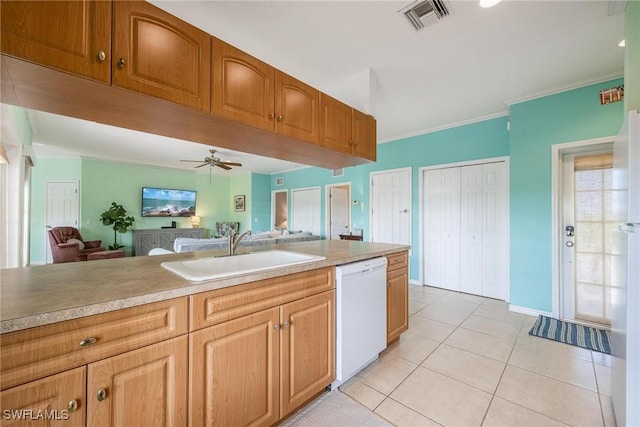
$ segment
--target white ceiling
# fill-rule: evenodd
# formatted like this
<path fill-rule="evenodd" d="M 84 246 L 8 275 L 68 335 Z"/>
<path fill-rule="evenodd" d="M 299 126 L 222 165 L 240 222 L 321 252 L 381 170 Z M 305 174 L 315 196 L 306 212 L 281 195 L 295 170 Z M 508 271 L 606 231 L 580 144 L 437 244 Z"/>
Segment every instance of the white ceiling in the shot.
<path fill-rule="evenodd" d="M 533 1 L 505 0 L 493 8 L 482 9 L 476 0 L 448 1 L 452 15 L 417 32 L 399 11 L 412 1 L 200 1 L 152 0 L 161 8 L 317 88 L 375 116 L 378 124 L 378 141 L 383 142 L 508 113 L 508 106 L 515 102 L 624 75 L 624 49 L 617 46 L 624 36 L 624 14 L 609 12 L 615 3 L 607 1 Z M 199 159 L 208 154 L 208 146 L 129 131 L 38 112 L 32 114 L 36 157 L 81 155 L 112 160 L 190 169 L 194 164 L 181 163 L 178 159 Z M 225 150 L 218 153 L 223 161 L 240 161 L 246 166 L 230 173 L 254 172 L 270 173 L 302 167 L 291 163 Z M 227 173 L 217 167 L 214 172 Z"/>

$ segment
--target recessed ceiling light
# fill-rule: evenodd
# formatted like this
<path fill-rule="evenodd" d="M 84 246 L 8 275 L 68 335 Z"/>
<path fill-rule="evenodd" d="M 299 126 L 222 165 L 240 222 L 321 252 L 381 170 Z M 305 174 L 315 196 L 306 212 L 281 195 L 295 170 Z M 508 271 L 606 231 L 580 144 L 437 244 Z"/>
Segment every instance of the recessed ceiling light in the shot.
<path fill-rule="evenodd" d="M 494 6 L 502 1 L 503 0 L 480 0 L 479 5 L 484 8 L 488 8 Z"/>
<path fill-rule="evenodd" d="M 621 40 L 618 44 L 619 47 L 625 47 L 625 39 Z"/>

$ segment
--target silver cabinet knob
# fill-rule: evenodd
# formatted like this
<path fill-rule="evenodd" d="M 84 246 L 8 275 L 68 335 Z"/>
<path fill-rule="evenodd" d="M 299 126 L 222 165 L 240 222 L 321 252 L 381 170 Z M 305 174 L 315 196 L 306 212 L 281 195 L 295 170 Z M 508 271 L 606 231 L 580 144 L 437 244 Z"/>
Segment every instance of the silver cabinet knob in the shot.
<path fill-rule="evenodd" d="M 287 321 L 284 322 L 284 327 L 289 327 L 292 323 L 291 321 L 291 323 Z"/>
<path fill-rule="evenodd" d="M 98 61 L 103 62 L 106 58 L 106 53 L 104 51 L 100 51 L 97 56 Z"/>
<path fill-rule="evenodd" d="M 277 121 L 279 122 L 282 122 L 283 121 L 283 117 L 284 116 L 280 115 L 277 117 Z"/>
<path fill-rule="evenodd" d="M 280 330 L 280 326 L 279 324 L 275 324 L 274 327 L 275 330 Z"/>
<path fill-rule="evenodd" d="M 73 412 L 78 408 L 78 404 L 76 400 L 75 399 L 70 401 L 69 400 L 68 406 L 67 408 L 69 412 Z"/>
<path fill-rule="evenodd" d="M 96 396 L 98 401 L 102 401 L 107 397 L 107 393 L 106 389 L 100 389 L 97 393 L 97 395 Z"/>
<path fill-rule="evenodd" d="M 125 62 L 124 58 L 121 58 L 119 59 L 117 64 L 119 68 L 124 68 L 125 66 Z"/>
<path fill-rule="evenodd" d="M 97 339 L 93 337 L 89 337 L 84 339 L 80 342 L 80 346 L 83 347 L 87 347 L 97 342 Z"/>

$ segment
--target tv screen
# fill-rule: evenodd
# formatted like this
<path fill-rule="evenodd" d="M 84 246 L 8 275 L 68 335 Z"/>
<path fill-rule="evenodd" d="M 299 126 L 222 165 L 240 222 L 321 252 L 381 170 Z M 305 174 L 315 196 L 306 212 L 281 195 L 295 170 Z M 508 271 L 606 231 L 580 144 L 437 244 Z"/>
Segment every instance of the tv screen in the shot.
<path fill-rule="evenodd" d="M 142 217 L 186 217 L 195 216 L 196 206 L 196 191 L 158 188 L 142 187 Z"/>

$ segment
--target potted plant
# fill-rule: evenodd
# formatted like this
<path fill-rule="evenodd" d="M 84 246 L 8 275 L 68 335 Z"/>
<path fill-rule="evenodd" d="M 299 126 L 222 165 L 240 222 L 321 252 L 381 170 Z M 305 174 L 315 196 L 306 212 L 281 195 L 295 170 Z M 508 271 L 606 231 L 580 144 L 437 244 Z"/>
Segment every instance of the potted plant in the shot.
<path fill-rule="evenodd" d="M 123 233 L 127 232 L 128 228 L 132 226 L 135 219 L 131 216 L 126 216 L 126 211 L 122 205 L 112 202 L 111 206 L 109 209 L 102 213 L 100 219 L 103 224 L 107 226 L 113 226 L 114 234 L 114 244 L 109 246 L 109 250 L 116 250 L 125 246 L 117 243 L 117 232 Z"/>

